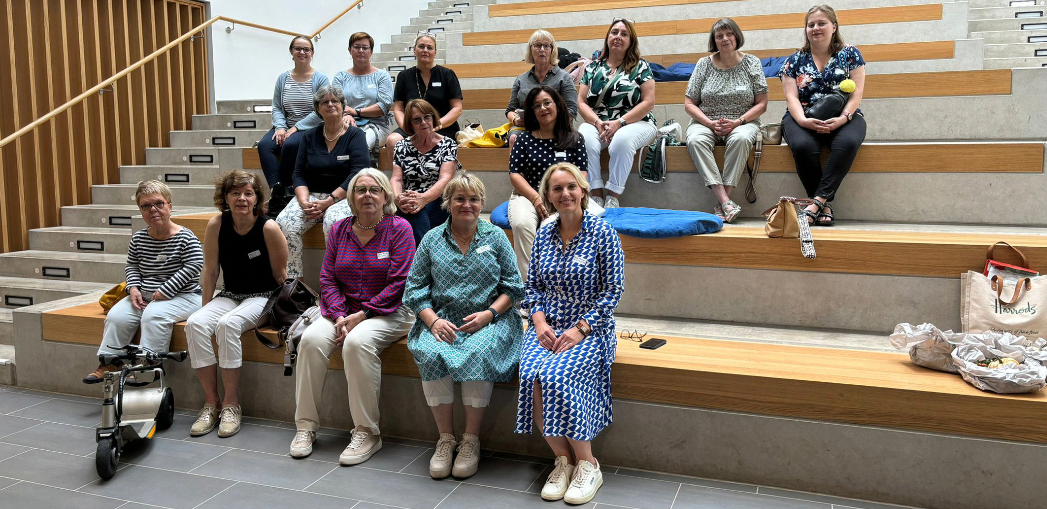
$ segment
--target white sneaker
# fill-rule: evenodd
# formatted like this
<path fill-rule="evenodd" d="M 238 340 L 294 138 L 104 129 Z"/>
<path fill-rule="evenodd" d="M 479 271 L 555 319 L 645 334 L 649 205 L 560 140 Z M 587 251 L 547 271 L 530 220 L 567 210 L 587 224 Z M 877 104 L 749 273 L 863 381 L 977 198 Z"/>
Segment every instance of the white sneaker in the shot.
<path fill-rule="evenodd" d="M 603 206 L 606 209 L 620 208 L 619 202 L 617 198 L 613 196 L 608 196 L 605 200 Z"/>
<path fill-rule="evenodd" d="M 367 460 L 375 453 L 382 448 L 382 438 L 362 429 L 357 429 L 352 432 L 352 439 L 350 443 L 339 457 L 339 463 L 342 465 L 353 465 L 361 463 Z"/>
<path fill-rule="evenodd" d="M 241 427 L 242 411 L 241 406 L 229 406 L 222 409 L 220 416 L 220 423 L 218 427 L 218 436 L 221 438 L 227 438 L 237 434 Z"/>
<path fill-rule="evenodd" d="M 564 497 L 564 501 L 569 504 L 583 504 L 588 502 L 593 498 L 603 482 L 602 474 L 599 468 L 584 460 L 580 460 L 578 465 L 575 470 L 575 475 Z"/>
<path fill-rule="evenodd" d="M 298 430 L 290 446 L 290 456 L 297 458 L 301 458 L 309 456 L 312 451 L 312 445 L 315 439 L 315 433 L 310 431 Z"/>
<path fill-rule="evenodd" d="M 457 443 L 454 435 L 447 433 L 441 433 L 433 455 L 431 459 L 429 468 L 431 477 L 435 479 L 442 479 L 447 477 L 451 474 L 452 466 L 452 456 Z"/>
<path fill-rule="evenodd" d="M 569 459 L 565 456 L 560 456 L 555 459 L 554 469 L 548 477 L 541 493 L 541 497 L 546 500 L 553 501 L 563 499 L 568 490 L 575 467 L 569 463 Z"/>
<path fill-rule="evenodd" d="M 199 413 L 198 417 L 191 427 L 190 436 L 195 437 L 208 434 L 218 426 L 219 418 L 219 412 L 214 405 L 206 404 Z"/>
<path fill-rule="evenodd" d="M 463 439 L 458 447 L 458 453 L 455 459 L 453 469 L 452 475 L 457 478 L 462 479 L 470 477 L 477 472 L 480 455 L 479 440 L 477 436 L 471 434 L 465 433 Z"/>
<path fill-rule="evenodd" d="M 604 204 L 604 199 L 600 197 L 595 196 L 591 196 L 590 195 L 589 200 L 595 203 L 599 206 L 605 209 Z"/>

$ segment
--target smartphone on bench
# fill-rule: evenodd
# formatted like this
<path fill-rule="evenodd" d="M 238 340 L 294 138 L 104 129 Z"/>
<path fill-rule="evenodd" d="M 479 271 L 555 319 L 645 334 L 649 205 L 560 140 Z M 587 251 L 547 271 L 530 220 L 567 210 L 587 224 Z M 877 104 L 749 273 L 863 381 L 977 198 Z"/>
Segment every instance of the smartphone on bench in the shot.
<path fill-rule="evenodd" d="M 654 350 L 659 348 L 667 343 L 666 339 L 653 338 L 640 344 L 639 347 L 645 349 Z"/>

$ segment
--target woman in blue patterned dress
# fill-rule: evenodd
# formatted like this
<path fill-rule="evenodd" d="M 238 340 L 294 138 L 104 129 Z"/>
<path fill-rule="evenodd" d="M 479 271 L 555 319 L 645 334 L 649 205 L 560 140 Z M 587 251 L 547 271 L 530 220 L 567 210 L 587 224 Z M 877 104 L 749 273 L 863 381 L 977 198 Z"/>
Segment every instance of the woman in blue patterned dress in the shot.
<path fill-rule="evenodd" d="M 591 440 L 612 421 L 610 373 L 616 347 L 614 312 L 624 288 L 624 256 L 618 235 L 608 223 L 586 211 L 589 198 L 589 185 L 577 167 L 568 162 L 551 165 L 540 183 L 540 192 L 549 212 L 557 211 L 560 218 L 539 228 L 535 239 L 525 287 L 526 295 L 523 306 L 530 316 L 530 326 L 524 338 L 520 364 L 520 388 L 516 427 L 517 433 L 530 433 L 533 419 L 556 456 L 555 467 L 542 490 L 542 498 L 576 504 L 588 503 L 602 483 L 599 464 L 592 454 Z"/>
<path fill-rule="evenodd" d="M 865 62 L 859 50 L 853 46 L 844 44 L 839 32 L 836 14 L 830 6 L 823 4 L 810 8 L 805 19 L 805 46 L 789 57 L 781 69 L 781 79 L 788 109 L 783 119 L 783 134 L 793 154 L 797 173 L 808 196 L 815 202 L 802 211 L 803 219 L 817 226 L 833 226 L 835 217 L 830 203 L 849 170 L 866 135 L 866 124 L 863 113 L 858 109 L 863 96 L 865 77 Z M 856 87 L 850 93 L 842 110 L 836 116 L 823 120 L 808 117 L 807 112 L 821 99 L 840 90 L 842 81 L 851 79 Z M 831 148 L 828 159 L 823 169 L 820 161 L 821 151 L 824 146 Z"/>
<path fill-rule="evenodd" d="M 501 229 L 479 218 L 485 199 L 485 187 L 477 177 L 463 172 L 452 179 L 443 190 L 442 205 L 450 211 L 450 219 L 427 233 L 418 248 L 405 291 L 404 304 L 417 311 L 418 317 L 408 337 L 408 346 L 420 370 L 425 397 L 433 413 L 440 435 L 430 466 L 431 477 L 439 479 L 451 474 L 460 479 L 476 473 L 479 457 L 479 431 L 495 382 L 509 382 L 515 376 L 523 329 L 513 305 L 523 299 L 523 286 L 512 247 Z M 457 442 L 454 434 L 452 412 L 454 382 L 461 382 L 466 426 L 452 469 L 451 459 Z"/>

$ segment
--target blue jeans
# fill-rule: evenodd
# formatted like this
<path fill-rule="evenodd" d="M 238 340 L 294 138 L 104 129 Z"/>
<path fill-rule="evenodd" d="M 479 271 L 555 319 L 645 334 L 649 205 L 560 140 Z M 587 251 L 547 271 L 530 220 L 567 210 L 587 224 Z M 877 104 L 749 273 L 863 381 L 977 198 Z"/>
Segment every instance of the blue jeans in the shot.
<path fill-rule="evenodd" d="M 422 239 L 427 232 L 435 226 L 446 222 L 449 213 L 441 208 L 442 199 L 438 198 L 425 206 L 419 213 L 409 214 L 399 210 L 396 214 L 408 220 L 412 227 L 416 246 L 419 245 Z"/>
<path fill-rule="evenodd" d="M 257 148 L 263 173 L 270 188 L 279 182 L 289 185 L 296 162 L 298 150 L 303 131 L 297 131 L 285 139 L 283 146 L 277 145 L 273 138 L 276 128 L 269 130 L 258 143 Z"/>

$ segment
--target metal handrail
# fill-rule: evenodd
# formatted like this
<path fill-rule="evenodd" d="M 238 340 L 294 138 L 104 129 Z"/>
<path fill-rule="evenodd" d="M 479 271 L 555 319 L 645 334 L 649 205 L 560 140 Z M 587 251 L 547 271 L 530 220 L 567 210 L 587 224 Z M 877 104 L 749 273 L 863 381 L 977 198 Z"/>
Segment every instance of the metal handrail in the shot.
<path fill-rule="evenodd" d="M 0 148 L 4 147 L 23 135 L 43 124 L 89 97 L 108 87 L 131 72 L 148 63 L 203 30 L 220 21 L 224 21 L 263 30 L 294 36 L 302 34 L 259 24 L 222 16 L 215 16 L 125 69 L 74 98 L 6 137 L 0 140 Z M 354 8 L 362 4 L 364 0 L 357 0 L 308 37 L 314 38 L 340 18 Z"/>

